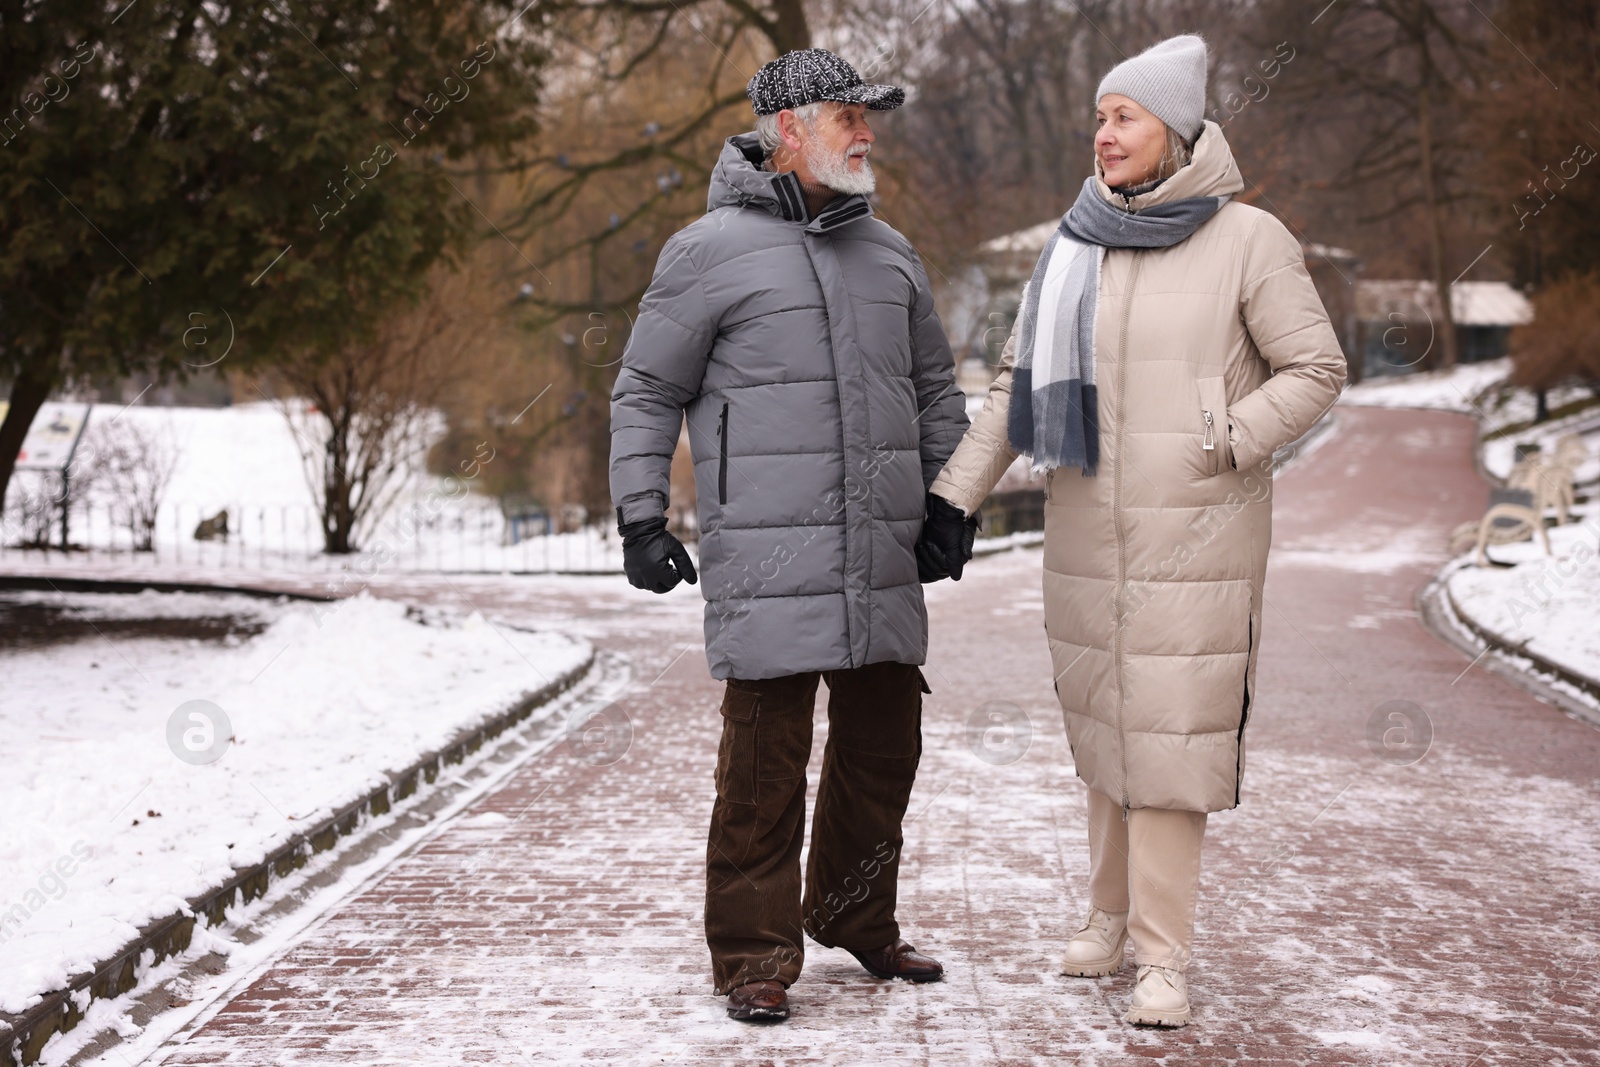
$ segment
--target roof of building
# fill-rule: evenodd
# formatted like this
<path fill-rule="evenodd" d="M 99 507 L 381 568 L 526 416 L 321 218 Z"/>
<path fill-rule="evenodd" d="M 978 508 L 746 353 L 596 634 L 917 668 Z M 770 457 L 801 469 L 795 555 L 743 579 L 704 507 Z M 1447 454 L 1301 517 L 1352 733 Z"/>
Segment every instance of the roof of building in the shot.
<path fill-rule="evenodd" d="M 1060 220 L 1056 218 L 984 242 L 978 247 L 981 252 L 992 255 L 999 254 L 1031 253 L 1036 258 L 1059 224 Z M 1301 242 L 1307 257 L 1342 262 L 1357 262 L 1360 258 L 1355 252 L 1339 247 L 1313 242 Z"/>
<path fill-rule="evenodd" d="M 1488 281 L 1455 282 L 1451 287 L 1451 311 L 1457 326 L 1511 326 L 1527 324 L 1533 320 L 1533 308 L 1526 296 L 1508 283 Z M 1434 282 L 1417 280 L 1363 280 L 1356 283 L 1356 313 L 1364 321 L 1385 321 L 1390 315 L 1420 308 L 1425 312 L 1437 307 Z"/>
<path fill-rule="evenodd" d="M 1041 253 L 1050 236 L 1059 227 L 1060 219 L 1056 218 L 1048 221 L 1001 236 L 982 243 L 979 247 L 980 252 L 993 255 L 1003 255 L 1026 253 L 1036 257 Z"/>
<path fill-rule="evenodd" d="M 1318 259 L 1338 263 L 1358 264 L 1360 260 L 1359 255 L 1351 250 L 1319 243 L 1302 241 L 1302 245 L 1305 255 L 1308 260 Z"/>

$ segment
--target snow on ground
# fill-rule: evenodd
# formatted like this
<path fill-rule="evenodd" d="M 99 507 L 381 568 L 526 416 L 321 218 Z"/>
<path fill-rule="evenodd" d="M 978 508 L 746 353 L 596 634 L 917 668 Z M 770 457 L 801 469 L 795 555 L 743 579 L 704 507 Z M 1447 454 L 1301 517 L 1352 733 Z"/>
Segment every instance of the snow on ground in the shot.
<path fill-rule="evenodd" d="M 1421 372 L 1395 377 L 1376 378 L 1345 388 L 1340 403 L 1365 406 L 1437 409 L 1470 413 L 1474 411 L 1474 399 L 1483 390 L 1507 377 L 1512 362 L 1507 358 L 1460 365 L 1445 371 Z"/>
<path fill-rule="evenodd" d="M 496 626 L 478 613 L 410 612 L 404 604 L 361 596 L 336 604 L 258 600 L 238 596 L 146 593 L 139 596 L 39 594 L 34 597 L 114 634 L 0 654 L 0 724 L 5 725 L 9 772 L 0 777 L 0 810 L 6 811 L 6 833 L 0 840 L 0 938 L 6 962 L 0 973 L 0 1011 L 17 1012 L 126 943 L 140 925 L 184 907 L 186 899 L 222 883 L 236 868 L 258 862 L 291 835 L 381 783 L 384 776 L 583 662 L 591 647 L 581 640 Z M 267 623 L 254 637 L 213 642 L 124 636 L 112 626 L 135 615 L 154 619 L 230 615 Z M 212 762 L 187 762 L 180 753 L 206 748 L 207 733 L 222 754 Z M 203 700 L 221 709 L 232 731 L 208 706 L 189 703 Z"/>
<path fill-rule="evenodd" d="M 1447 577 L 1449 592 L 1459 610 L 1510 645 L 1523 645 L 1526 649 L 1586 677 L 1600 679 L 1600 525 L 1600 515 L 1591 514 L 1582 522 L 1549 529 L 1553 556 L 1546 556 L 1537 540 L 1490 548 L 1489 554 L 1495 561 L 1516 563 L 1510 568 L 1463 567 Z"/>

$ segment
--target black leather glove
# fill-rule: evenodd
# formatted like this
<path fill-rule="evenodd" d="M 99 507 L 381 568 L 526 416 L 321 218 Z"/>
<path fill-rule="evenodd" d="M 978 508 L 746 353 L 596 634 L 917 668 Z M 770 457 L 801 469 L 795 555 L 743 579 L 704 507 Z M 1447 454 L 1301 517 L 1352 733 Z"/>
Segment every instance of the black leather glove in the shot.
<path fill-rule="evenodd" d="M 948 577 L 954 580 L 960 580 L 966 562 L 972 558 L 974 542 L 980 523 L 979 515 L 965 516 L 960 509 L 942 497 L 929 493 L 926 499 L 926 518 L 915 549 L 920 581 L 926 583 Z"/>
<path fill-rule="evenodd" d="M 619 525 L 618 530 L 622 538 L 625 575 L 632 586 L 660 594 L 670 591 L 682 580 L 692 585 L 697 583 L 697 574 L 690 556 L 681 542 L 667 530 L 665 517 L 658 517 Z"/>

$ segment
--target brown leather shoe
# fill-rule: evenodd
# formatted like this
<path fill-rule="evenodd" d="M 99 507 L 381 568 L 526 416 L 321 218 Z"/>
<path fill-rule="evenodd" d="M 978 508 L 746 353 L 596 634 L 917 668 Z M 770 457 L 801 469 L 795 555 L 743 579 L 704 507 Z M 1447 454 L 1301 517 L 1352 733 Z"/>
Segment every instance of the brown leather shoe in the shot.
<path fill-rule="evenodd" d="M 778 1021 L 788 1018 L 789 1011 L 786 989 L 782 983 L 774 980 L 764 980 L 746 983 L 730 991 L 727 998 L 727 1014 L 734 1019 L 744 1021 Z"/>
<path fill-rule="evenodd" d="M 880 949 L 866 952 L 849 951 L 868 972 L 881 979 L 902 979 L 919 983 L 941 980 L 944 967 L 936 960 L 920 953 L 903 939 L 899 940 Z"/>

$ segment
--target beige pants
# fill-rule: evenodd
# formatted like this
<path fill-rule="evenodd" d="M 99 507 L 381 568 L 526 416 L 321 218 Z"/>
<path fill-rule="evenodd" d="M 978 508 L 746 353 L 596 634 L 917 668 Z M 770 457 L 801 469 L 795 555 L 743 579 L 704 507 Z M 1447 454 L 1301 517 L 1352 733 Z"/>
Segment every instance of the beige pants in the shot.
<path fill-rule="evenodd" d="M 1088 810 L 1091 868 L 1089 887 L 1091 906 L 1110 913 L 1129 912 L 1128 930 L 1135 947 L 1135 963 L 1184 970 L 1190 958 L 1201 852 L 1206 822 L 1205 813 L 1151 808 L 1133 808 L 1126 823 L 1119 802 L 1089 789 Z"/>

